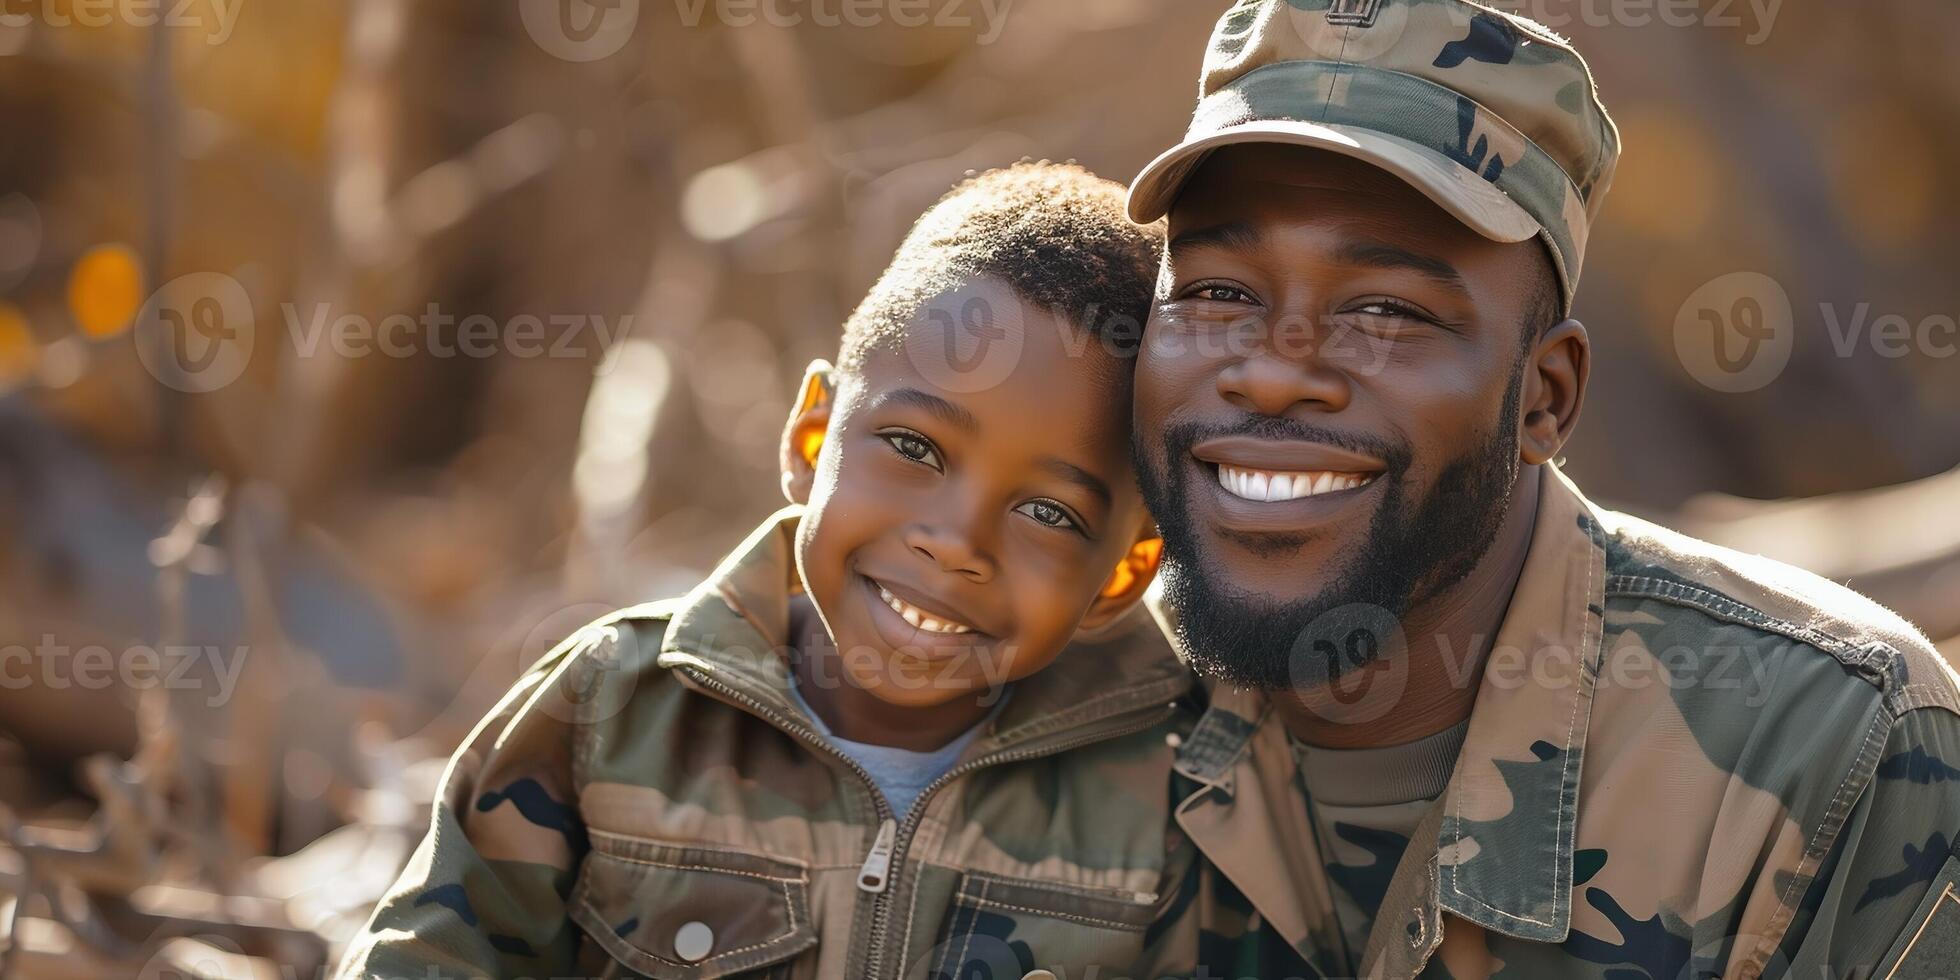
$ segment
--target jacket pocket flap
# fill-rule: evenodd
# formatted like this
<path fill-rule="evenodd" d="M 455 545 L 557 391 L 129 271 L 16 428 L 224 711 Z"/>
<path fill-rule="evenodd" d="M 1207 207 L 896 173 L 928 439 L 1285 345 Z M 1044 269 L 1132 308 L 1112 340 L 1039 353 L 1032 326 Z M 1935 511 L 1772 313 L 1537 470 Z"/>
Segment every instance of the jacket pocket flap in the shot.
<path fill-rule="evenodd" d="M 800 866 L 745 852 L 671 844 L 595 831 L 591 832 L 592 850 L 582 864 L 571 901 L 572 918 L 610 955 L 634 971 L 659 980 L 692 980 L 721 976 L 778 963 L 814 946 L 818 938 L 809 911 L 807 871 Z"/>
<path fill-rule="evenodd" d="M 1161 905 L 1160 897 L 1154 893 L 1031 882 L 970 871 L 963 875 L 956 900 L 960 904 L 977 908 L 1045 916 L 1107 928 L 1126 930 L 1144 930 L 1154 921 Z"/>

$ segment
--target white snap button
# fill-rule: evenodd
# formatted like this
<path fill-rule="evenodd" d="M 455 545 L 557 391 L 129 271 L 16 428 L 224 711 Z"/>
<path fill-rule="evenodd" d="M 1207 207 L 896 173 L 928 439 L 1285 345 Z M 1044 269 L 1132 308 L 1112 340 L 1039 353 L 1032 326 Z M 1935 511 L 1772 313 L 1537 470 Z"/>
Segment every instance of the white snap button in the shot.
<path fill-rule="evenodd" d="M 1023 980 L 1057 980 L 1056 975 L 1050 971 L 1043 969 L 1037 969 L 1024 975 Z"/>
<path fill-rule="evenodd" d="M 713 948 L 714 934 L 710 927 L 699 921 L 690 921 L 681 926 L 677 931 L 674 938 L 674 950 L 677 957 L 686 962 L 697 962 L 707 957 Z"/>

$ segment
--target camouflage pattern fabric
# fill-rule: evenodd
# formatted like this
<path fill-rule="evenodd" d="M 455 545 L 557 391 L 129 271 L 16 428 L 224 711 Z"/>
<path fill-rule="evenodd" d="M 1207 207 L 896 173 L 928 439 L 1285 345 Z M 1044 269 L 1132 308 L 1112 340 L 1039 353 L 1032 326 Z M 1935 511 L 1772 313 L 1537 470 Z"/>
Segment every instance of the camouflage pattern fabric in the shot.
<path fill-rule="evenodd" d="M 1536 22 L 1465 0 L 1240 0 L 1220 17 L 1207 47 L 1197 106 L 1183 141 L 1148 164 L 1131 185 L 1130 212 L 1134 220 L 1149 221 L 1165 215 L 1180 188 L 1213 149 L 1234 143 L 1275 142 L 1311 146 L 1367 160 L 1399 176 L 1476 231 L 1499 241 L 1543 240 L 1554 263 L 1568 310 L 1579 278 L 1588 235 L 1612 180 L 1620 149 L 1618 132 L 1602 105 L 1586 63 L 1568 43 Z"/>
<path fill-rule="evenodd" d="M 1401 746 L 1331 752 L 1291 742 L 1316 834 L 1316 844 L 1330 880 L 1334 909 L 1346 950 L 1341 960 L 1353 966 L 1367 945 L 1373 922 L 1412 834 L 1442 792 L 1461 744 L 1467 723 Z"/>
<path fill-rule="evenodd" d="M 1193 961 L 1155 960 L 1156 928 L 1195 855 L 1169 816 L 1170 741 L 1189 678 L 1150 618 L 1139 610 L 1109 636 L 1072 645 L 1050 668 L 1016 685 L 1014 696 L 948 775 L 898 824 L 863 774 L 830 747 L 790 698 L 785 657 L 796 508 L 760 528 L 708 581 L 684 599 L 625 610 L 584 630 L 534 666 L 452 758 L 431 830 L 342 963 L 339 976 L 403 978 L 518 977 L 1018 977 L 1043 968 L 1064 976 L 1189 974 Z M 877 889 L 860 883 L 886 853 L 892 870 Z"/>
<path fill-rule="evenodd" d="M 1389 883 L 1357 972 L 1366 977 L 1741 977 L 1954 976 L 1960 944 L 1960 687 L 1952 669 L 1911 626 L 1858 594 L 1785 565 L 1715 547 L 1589 504 L 1560 472 L 1547 466 L 1528 560 L 1482 674 L 1468 731 L 1448 788 L 1419 824 Z M 1176 925 L 1209 978 L 1346 976 L 1335 906 L 1283 727 L 1262 696 L 1220 688 L 1179 753 L 1179 822 L 1206 856 L 1180 888 Z"/>

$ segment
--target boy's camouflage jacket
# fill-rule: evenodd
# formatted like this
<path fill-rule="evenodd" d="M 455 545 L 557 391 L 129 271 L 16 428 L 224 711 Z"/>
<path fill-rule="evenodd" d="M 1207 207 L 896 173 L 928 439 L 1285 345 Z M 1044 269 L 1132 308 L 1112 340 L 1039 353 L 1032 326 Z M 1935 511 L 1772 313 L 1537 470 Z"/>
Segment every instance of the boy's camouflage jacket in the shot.
<path fill-rule="evenodd" d="M 1450 784 L 1393 868 L 1348 839 L 1331 843 L 1342 883 L 1330 883 L 1283 727 L 1263 697 L 1220 689 L 1180 751 L 1177 770 L 1187 789 L 1176 818 L 1206 856 L 1180 889 L 1177 932 L 1199 945 L 1206 977 L 1381 976 L 1676 978 L 1786 976 L 1818 980 L 1960 976 L 1960 701 L 1954 672 L 1912 627 L 1865 598 L 1802 571 L 1706 544 L 1592 505 L 1556 469 L 1546 467 L 1533 545 L 1482 676 L 1470 726 Z M 1346 950 L 1330 909 L 1333 886 L 1376 892 L 1381 906 L 1365 950 Z M 1347 694 L 1355 711 L 1395 711 L 1401 677 L 1389 670 Z"/>
<path fill-rule="evenodd" d="M 451 760 L 430 832 L 341 965 L 342 977 L 716 977 L 734 975 L 809 978 L 1022 977 L 1046 963 L 1107 976 L 1190 972 L 1190 964 L 1145 963 L 1147 936 L 1194 852 L 1171 829 L 1167 737 L 1189 678 L 1147 614 L 1131 615 L 1113 638 L 1075 644 L 1044 672 L 1021 682 L 991 727 L 900 823 L 860 770 L 829 745 L 791 701 L 781 643 L 786 635 L 796 509 L 774 517 L 688 598 L 623 611 L 584 630 L 533 667 Z"/>

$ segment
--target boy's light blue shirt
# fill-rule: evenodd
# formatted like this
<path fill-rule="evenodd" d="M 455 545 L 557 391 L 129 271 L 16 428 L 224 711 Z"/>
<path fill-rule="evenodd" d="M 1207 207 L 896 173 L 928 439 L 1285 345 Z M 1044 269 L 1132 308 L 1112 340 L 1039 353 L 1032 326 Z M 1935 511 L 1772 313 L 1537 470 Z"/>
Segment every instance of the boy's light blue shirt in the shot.
<path fill-rule="evenodd" d="M 902 820 L 924 789 L 951 770 L 963 752 L 979 735 L 999 712 L 1007 699 L 1004 692 L 981 721 L 940 748 L 929 752 L 918 752 L 848 740 L 835 735 L 803 697 L 793 671 L 790 690 L 797 703 L 819 731 L 866 771 L 890 805 L 895 816 Z"/>

